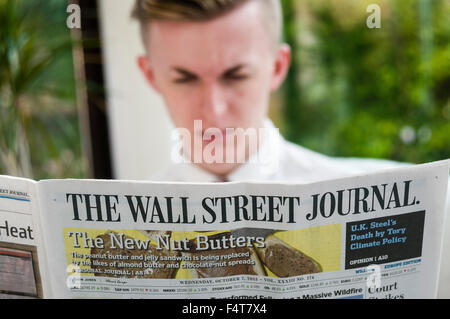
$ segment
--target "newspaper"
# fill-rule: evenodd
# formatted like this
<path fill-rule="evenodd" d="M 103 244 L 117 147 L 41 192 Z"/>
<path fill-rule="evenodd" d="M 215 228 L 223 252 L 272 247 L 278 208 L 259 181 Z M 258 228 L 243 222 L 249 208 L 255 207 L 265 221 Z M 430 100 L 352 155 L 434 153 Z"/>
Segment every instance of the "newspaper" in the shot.
<path fill-rule="evenodd" d="M 51 180 L 38 182 L 10 177 L 0 177 L 0 298 L 219 298 L 242 299 L 288 298 L 303 299 L 330 298 L 435 298 L 437 293 L 449 168 L 449 160 L 433 163 L 383 171 L 372 174 L 309 184 L 253 183 L 198 184 L 81 180 Z"/>

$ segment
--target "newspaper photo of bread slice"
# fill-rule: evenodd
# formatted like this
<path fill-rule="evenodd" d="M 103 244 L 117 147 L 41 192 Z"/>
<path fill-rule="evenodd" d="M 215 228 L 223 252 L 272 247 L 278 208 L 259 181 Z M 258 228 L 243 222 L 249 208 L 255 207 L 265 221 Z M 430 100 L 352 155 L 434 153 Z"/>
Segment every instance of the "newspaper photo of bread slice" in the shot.
<path fill-rule="evenodd" d="M 135 278 L 148 279 L 152 278 L 165 279 L 170 279 L 174 278 L 179 267 L 179 261 L 171 260 L 180 255 L 179 253 L 170 251 L 166 249 L 156 250 L 157 247 L 149 242 L 145 249 L 111 249 L 111 234 L 119 235 L 114 232 L 108 232 L 97 237 L 102 239 L 105 248 L 91 248 L 91 256 L 98 256 L 97 258 L 91 257 L 91 268 L 100 270 L 100 273 L 96 273 L 95 276 L 122 278 Z M 112 267 L 108 264 L 113 260 L 117 262 L 115 267 Z M 123 234 L 124 241 L 132 238 Z M 156 258 L 158 266 L 153 266 Z M 107 260 L 104 259 L 104 255 L 109 256 Z M 141 259 L 135 258 L 141 256 Z M 150 268 L 148 265 L 152 265 Z"/>
<path fill-rule="evenodd" d="M 310 257 L 287 244 L 273 235 L 271 235 L 266 238 L 266 244 L 265 248 L 255 248 L 263 264 L 275 275 L 283 278 L 315 273 L 322 272 L 322 268 L 320 264 Z"/>
<path fill-rule="evenodd" d="M 161 239 L 159 238 L 164 238 L 167 236 L 171 236 L 172 232 L 170 231 L 164 231 L 146 230 L 140 230 L 139 232 L 149 238 L 155 242 L 157 242 Z"/>
<path fill-rule="evenodd" d="M 207 278 L 228 277 L 238 275 L 249 275 L 266 276 L 266 272 L 253 247 L 239 247 L 222 249 L 198 250 L 194 239 L 191 243 L 191 250 L 189 254 L 193 259 L 192 263 L 195 265 L 208 262 L 215 265 L 208 267 L 196 267 L 190 270 L 192 278 Z M 230 237 L 232 234 L 228 232 L 215 235 L 208 236 L 209 241 L 220 240 L 224 237 Z M 229 258 L 225 256 L 233 255 L 242 257 L 235 257 Z"/>

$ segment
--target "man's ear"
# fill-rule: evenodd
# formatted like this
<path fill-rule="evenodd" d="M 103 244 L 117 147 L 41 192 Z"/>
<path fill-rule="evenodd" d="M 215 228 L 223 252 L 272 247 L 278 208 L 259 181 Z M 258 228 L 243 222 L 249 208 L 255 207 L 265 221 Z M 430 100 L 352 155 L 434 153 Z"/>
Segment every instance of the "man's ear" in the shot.
<path fill-rule="evenodd" d="M 290 46 L 287 44 L 282 44 L 277 50 L 275 62 L 273 71 L 273 75 L 270 87 L 270 90 L 273 92 L 277 90 L 282 84 L 286 78 L 290 68 L 292 55 Z"/>
<path fill-rule="evenodd" d="M 139 56 L 137 59 L 137 63 L 139 68 L 152 88 L 159 93 L 159 90 L 155 80 L 154 73 L 154 71 L 149 61 L 147 56 L 143 55 L 144 56 Z"/>

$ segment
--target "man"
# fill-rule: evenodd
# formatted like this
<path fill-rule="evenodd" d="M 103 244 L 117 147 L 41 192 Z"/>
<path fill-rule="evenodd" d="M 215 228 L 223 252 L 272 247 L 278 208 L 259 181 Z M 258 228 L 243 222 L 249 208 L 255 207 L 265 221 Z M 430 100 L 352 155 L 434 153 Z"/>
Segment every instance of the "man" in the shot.
<path fill-rule="evenodd" d="M 137 0 L 133 15 L 140 21 L 146 54 L 138 58 L 139 67 L 150 85 L 162 96 L 175 126 L 188 133 L 182 144 L 183 155 L 187 162 L 171 164 L 167 171 L 152 180 L 191 182 L 244 181 L 252 180 L 306 183 L 352 175 L 402 165 L 390 161 L 330 158 L 285 141 L 276 131 L 267 116 L 270 95 L 281 86 L 289 69 L 291 55 L 290 46 L 281 43 L 282 23 L 282 14 L 279 0 Z M 270 132 L 269 134 L 257 134 L 256 140 L 247 136 L 238 143 L 230 143 L 236 140 L 227 129 L 241 129 L 245 131 Z M 225 157 L 228 153 L 241 154 L 230 161 L 210 160 Z M 196 142 L 200 134 L 201 142 Z"/>
<path fill-rule="evenodd" d="M 395 166 L 385 161 L 353 161 L 332 159 L 286 142 L 277 134 L 267 117 L 270 94 L 280 87 L 289 69 L 291 54 L 290 47 L 280 42 L 282 31 L 282 14 L 279 0 L 205 0 L 179 1 L 137 0 L 133 15 L 140 21 L 147 54 L 138 58 L 138 65 L 151 86 L 162 95 L 170 115 L 176 127 L 187 129 L 190 136 L 183 143 L 184 156 L 192 163 L 177 163 L 170 166 L 166 173 L 155 176 L 153 180 L 198 182 L 260 180 L 310 182 L 360 173 L 367 170 Z M 226 129 L 256 130 L 269 132 L 271 139 L 263 139 L 269 134 L 257 134 L 256 140 L 242 139 L 234 144 L 225 142 L 229 136 Z M 242 152 L 241 160 L 217 161 L 205 159 L 205 149 L 218 140 L 216 135 L 221 135 L 222 149 L 217 142 L 214 151 L 224 155 Z M 204 136 L 206 132 L 216 128 L 213 139 Z M 201 129 L 195 130 L 195 121 L 200 121 Z M 196 152 L 202 154 L 195 162 L 193 158 Z M 194 142 L 201 135 L 201 143 Z"/>

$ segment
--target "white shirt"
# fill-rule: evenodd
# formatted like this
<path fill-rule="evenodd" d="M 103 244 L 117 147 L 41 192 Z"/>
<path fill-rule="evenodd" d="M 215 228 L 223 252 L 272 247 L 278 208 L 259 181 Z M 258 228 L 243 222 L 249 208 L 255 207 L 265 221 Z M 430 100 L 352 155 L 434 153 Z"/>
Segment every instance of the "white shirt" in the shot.
<path fill-rule="evenodd" d="M 350 158 L 335 158 L 323 155 L 286 141 L 282 137 L 268 119 L 265 126 L 272 132 L 271 139 L 263 143 L 257 154 L 250 158 L 248 162 L 243 164 L 228 176 L 228 182 L 249 181 L 265 181 L 282 182 L 309 183 L 333 179 L 404 166 L 411 165 L 408 164 L 385 160 Z M 173 182 L 208 183 L 217 182 L 218 178 L 212 174 L 191 163 L 183 163 L 181 164 L 172 164 L 163 172 L 151 178 L 152 181 Z M 447 197 L 446 222 L 444 230 L 444 244 L 439 285 L 439 298 L 450 298 L 450 190 Z M 268 165 L 267 163 L 276 163 L 277 165 Z"/>

